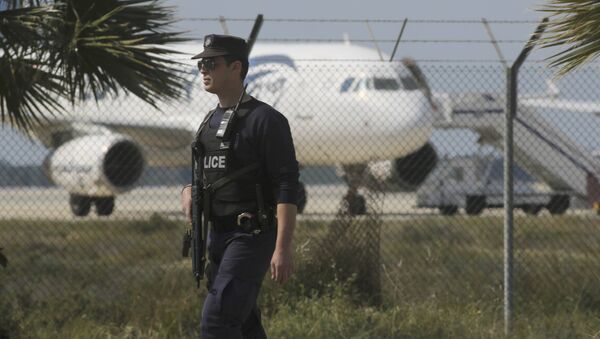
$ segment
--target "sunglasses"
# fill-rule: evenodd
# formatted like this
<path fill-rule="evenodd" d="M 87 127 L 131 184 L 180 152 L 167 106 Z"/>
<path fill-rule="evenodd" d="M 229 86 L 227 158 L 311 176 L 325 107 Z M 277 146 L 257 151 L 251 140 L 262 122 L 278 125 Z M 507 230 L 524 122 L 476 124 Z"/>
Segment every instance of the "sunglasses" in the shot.
<path fill-rule="evenodd" d="M 211 71 L 212 71 L 216 68 L 216 64 L 214 58 L 202 58 L 204 59 L 200 59 L 197 63 L 197 66 L 200 71 L 203 69 L 210 72 Z"/>

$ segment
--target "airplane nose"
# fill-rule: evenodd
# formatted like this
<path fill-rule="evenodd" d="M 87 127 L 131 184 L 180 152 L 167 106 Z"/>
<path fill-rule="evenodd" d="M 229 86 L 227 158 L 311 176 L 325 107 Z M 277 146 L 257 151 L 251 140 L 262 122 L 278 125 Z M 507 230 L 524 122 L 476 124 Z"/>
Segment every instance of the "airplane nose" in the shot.
<path fill-rule="evenodd" d="M 436 114 L 434 108 L 426 97 L 422 95 L 415 95 L 405 100 L 406 104 L 405 109 L 400 109 L 397 114 L 401 115 L 397 125 L 397 132 L 403 135 L 405 140 L 406 140 L 415 147 L 421 146 L 428 141 L 432 133 Z"/>
<path fill-rule="evenodd" d="M 433 124 L 435 117 L 437 111 L 438 111 L 437 107 L 424 96 L 418 95 L 407 101 L 408 107 L 406 114 L 406 118 L 401 123 L 404 127 L 413 128 L 431 128 Z"/>

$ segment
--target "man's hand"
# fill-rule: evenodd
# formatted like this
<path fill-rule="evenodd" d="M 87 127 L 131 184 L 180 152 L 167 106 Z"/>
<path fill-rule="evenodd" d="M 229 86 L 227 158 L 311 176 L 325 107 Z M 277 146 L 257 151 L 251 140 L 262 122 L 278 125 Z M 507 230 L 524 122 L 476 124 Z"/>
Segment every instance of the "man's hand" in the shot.
<path fill-rule="evenodd" d="M 192 193 L 191 195 L 192 190 L 191 186 L 187 185 L 189 186 L 184 187 L 181 193 L 181 200 L 182 210 L 187 221 L 190 223 L 192 222 Z"/>
<path fill-rule="evenodd" d="M 271 278 L 278 283 L 283 284 L 289 280 L 294 272 L 292 252 L 290 249 L 284 250 L 280 250 L 276 249 L 272 257 L 271 264 Z"/>

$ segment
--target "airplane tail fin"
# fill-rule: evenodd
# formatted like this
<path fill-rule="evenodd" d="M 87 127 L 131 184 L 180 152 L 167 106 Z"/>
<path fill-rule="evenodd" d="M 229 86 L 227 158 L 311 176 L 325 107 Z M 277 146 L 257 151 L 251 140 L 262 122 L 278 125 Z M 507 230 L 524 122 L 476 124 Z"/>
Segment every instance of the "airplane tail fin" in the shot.
<path fill-rule="evenodd" d="M 351 40 L 350 42 L 349 34 L 346 32 L 344 32 L 343 35 L 343 39 L 344 45 L 348 45 L 347 46 L 351 45 Z"/>

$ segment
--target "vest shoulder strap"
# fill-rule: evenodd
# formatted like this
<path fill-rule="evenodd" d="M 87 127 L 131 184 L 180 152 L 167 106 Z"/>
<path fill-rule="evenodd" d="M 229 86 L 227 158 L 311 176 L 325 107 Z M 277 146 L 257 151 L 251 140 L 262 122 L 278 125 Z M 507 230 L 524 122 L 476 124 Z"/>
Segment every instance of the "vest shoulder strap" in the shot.
<path fill-rule="evenodd" d="M 196 133 L 196 138 L 198 137 L 204 127 L 210 120 L 216 111 L 218 109 L 216 108 L 212 110 L 208 112 L 208 113 L 204 118 L 199 127 Z M 243 118 L 255 108 L 240 108 L 236 113 L 236 117 L 241 118 Z"/>
<path fill-rule="evenodd" d="M 216 111 L 218 109 L 216 108 L 212 110 L 208 112 L 208 113 L 204 118 L 199 127 L 196 133 L 196 140 L 204 127 L 209 121 L 210 119 Z"/>

